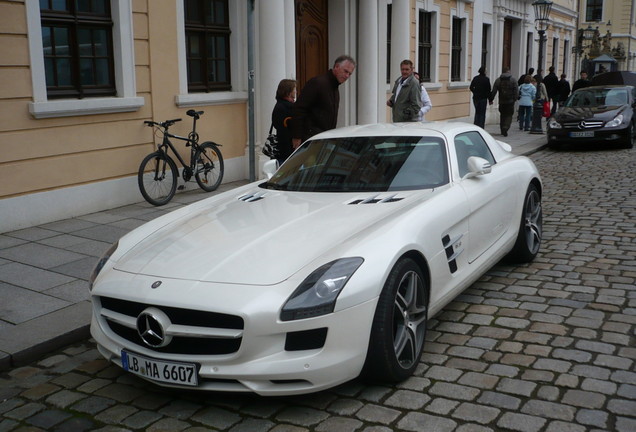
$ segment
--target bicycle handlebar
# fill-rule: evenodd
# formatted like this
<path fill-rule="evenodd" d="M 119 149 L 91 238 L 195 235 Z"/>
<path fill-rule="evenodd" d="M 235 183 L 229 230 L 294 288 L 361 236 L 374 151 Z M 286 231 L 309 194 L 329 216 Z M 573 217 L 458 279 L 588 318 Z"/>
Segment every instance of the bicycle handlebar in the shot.
<path fill-rule="evenodd" d="M 163 121 L 165 122 L 161 122 L 147 121 L 149 120 L 144 121 L 144 124 L 151 127 L 152 126 L 158 126 L 163 128 L 166 129 L 173 125 L 173 124 L 182 120 L 181 118 L 176 118 L 178 119 L 174 119 Z"/>

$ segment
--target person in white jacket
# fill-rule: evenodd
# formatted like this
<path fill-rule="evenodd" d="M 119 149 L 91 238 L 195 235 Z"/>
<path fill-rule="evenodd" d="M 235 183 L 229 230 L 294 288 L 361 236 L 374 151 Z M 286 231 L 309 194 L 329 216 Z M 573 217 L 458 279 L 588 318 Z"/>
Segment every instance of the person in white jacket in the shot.
<path fill-rule="evenodd" d="M 419 112 L 419 121 L 424 121 L 426 113 L 431 110 L 432 104 L 429 96 L 423 84 L 420 80 L 420 76 L 418 72 L 414 72 L 415 78 L 420 82 L 421 94 L 421 98 L 422 106 Z"/>

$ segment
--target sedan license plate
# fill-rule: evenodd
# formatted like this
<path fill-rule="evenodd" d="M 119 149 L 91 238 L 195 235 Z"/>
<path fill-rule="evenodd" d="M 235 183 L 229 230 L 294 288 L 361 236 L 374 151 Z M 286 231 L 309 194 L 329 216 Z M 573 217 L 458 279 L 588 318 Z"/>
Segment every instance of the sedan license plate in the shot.
<path fill-rule="evenodd" d="M 159 360 L 132 353 L 122 350 L 121 354 L 122 366 L 125 370 L 137 375 L 153 380 L 163 382 L 191 386 L 198 386 L 198 380 L 197 365 L 193 363 L 185 363 Z"/>
<path fill-rule="evenodd" d="M 571 137 L 594 137 L 594 131 L 577 131 L 573 132 L 570 132 L 569 135 Z"/>

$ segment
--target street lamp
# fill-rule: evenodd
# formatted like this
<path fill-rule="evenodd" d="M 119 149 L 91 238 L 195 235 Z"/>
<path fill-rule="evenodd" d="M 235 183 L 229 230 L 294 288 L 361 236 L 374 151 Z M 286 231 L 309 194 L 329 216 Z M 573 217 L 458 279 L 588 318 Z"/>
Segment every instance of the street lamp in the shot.
<path fill-rule="evenodd" d="M 539 74 L 542 69 L 543 59 L 543 49 L 544 35 L 549 25 L 549 17 L 553 2 L 549 0 L 537 0 L 532 3 L 535 14 L 535 27 L 539 36 L 539 52 L 537 73 Z M 542 134 L 543 132 L 541 122 L 543 109 L 543 105 L 538 99 L 533 106 L 533 112 L 532 125 L 530 133 L 535 133 Z"/>

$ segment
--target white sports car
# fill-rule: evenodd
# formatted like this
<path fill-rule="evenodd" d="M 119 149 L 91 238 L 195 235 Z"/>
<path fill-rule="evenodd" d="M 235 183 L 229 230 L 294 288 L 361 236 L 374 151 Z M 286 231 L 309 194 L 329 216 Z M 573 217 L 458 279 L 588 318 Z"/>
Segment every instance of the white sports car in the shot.
<path fill-rule="evenodd" d="M 504 257 L 517 262 L 531 261 L 539 251 L 542 233 L 541 180 L 535 165 L 527 158 L 512 155 L 509 145 L 495 140 L 482 129 L 466 123 L 442 122 L 355 126 L 324 132 L 307 141 L 276 171 L 274 159 L 264 166 L 269 178 L 203 200 L 150 222 L 121 238 L 100 260 L 91 278 L 93 313 L 91 332 L 102 355 L 126 370 L 165 386 L 223 391 L 245 391 L 268 395 L 308 393 L 328 388 L 362 375 L 375 381 L 397 382 L 410 376 L 418 364 L 424 344 L 428 319 Z"/>

